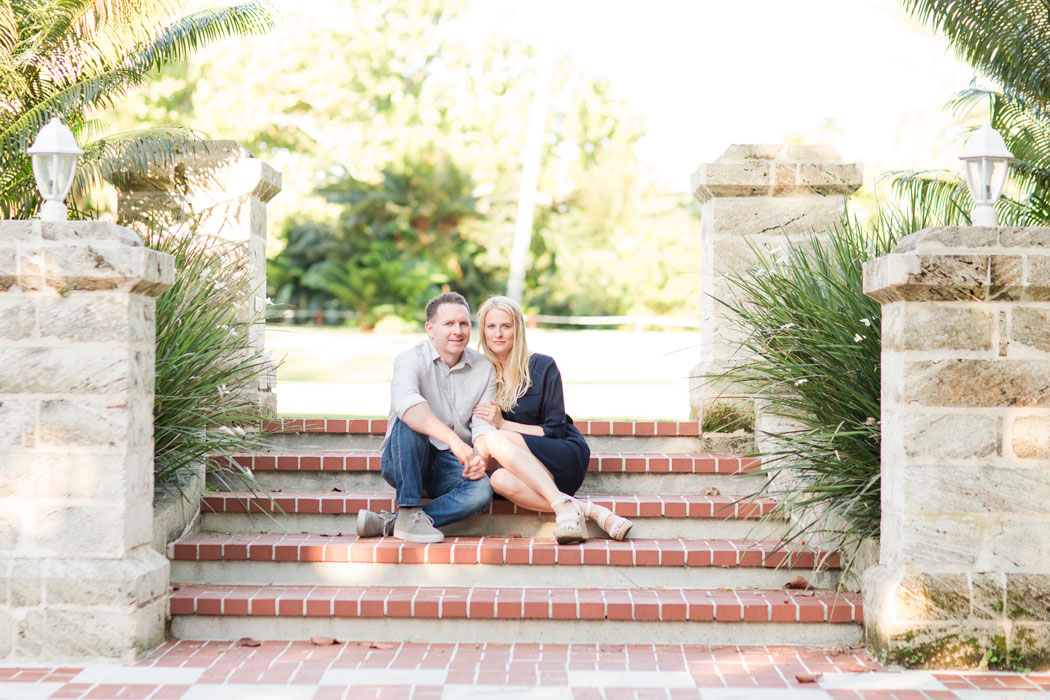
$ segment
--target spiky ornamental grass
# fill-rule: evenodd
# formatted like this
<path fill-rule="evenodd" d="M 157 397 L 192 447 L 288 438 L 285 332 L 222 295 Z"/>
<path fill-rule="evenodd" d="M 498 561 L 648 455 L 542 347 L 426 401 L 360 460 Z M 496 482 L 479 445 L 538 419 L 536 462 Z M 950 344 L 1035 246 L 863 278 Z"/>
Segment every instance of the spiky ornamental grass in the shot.
<path fill-rule="evenodd" d="M 239 388 L 253 385 L 270 367 L 265 359 L 253 351 L 249 337 L 250 326 L 262 322 L 262 314 L 248 315 L 246 302 L 253 291 L 249 276 L 240 272 L 247 257 L 247 250 L 235 243 L 193 233 L 191 226 L 163 232 L 149 231 L 146 245 L 175 257 L 175 285 L 158 298 L 156 308 L 156 373 L 154 415 L 155 481 L 180 486 L 206 459 L 211 461 L 213 478 L 257 490 L 250 473 L 227 459 L 230 454 L 251 452 L 265 446 L 263 434 L 257 431 L 265 417 Z"/>
<path fill-rule="evenodd" d="M 274 25 L 268 4 L 254 0 L 177 17 L 180 0 L 0 0 L 0 219 L 32 218 L 41 203 L 26 150 L 42 126 L 54 116 L 60 116 L 73 132 L 84 151 L 78 165 L 74 194 L 101 184 L 102 178 L 167 166 L 179 151 L 189 149 L 199 136 L 183 127 L 162 126 L 119 134 L 107 134 L 106 126 L 94 116 L 149 81 L 157 68 L 186 58 L 198 49 L 228 37 L 265 33 Z"/>
<path fill-rule="evenodd" d="M 736 329 L 742 333 L 739 357 L 751 358 L 717 377 L 742 384 L 766 402 L 770 412 L 791 419 L 800 426 L 799 430 L 768 434 L 777 447 L 763 456 L 763 473 L 771 478 L 755 496 L 776 498 L 779 505 L 770 518 L 780 518 L 789 513 L 796 516 L 785 538 L 785 546 L 798 545 L 816 535 L 839 542 L 848 569 L 863 539 L 878 535 L 880 518 L 880 305 L 862 293 L 862 262 L 890 252 L 902 236 L 922 228 L 929 222 L 900 212 L 881 210 L 867 227 L 847 214 L 826 237 L 794 242 L 785 237 L 782 249 L 771 251 L 753 245 L 757 261 L 752 269 L 729 276 L 731 298 L 717 300 L 734 312 Z"/>

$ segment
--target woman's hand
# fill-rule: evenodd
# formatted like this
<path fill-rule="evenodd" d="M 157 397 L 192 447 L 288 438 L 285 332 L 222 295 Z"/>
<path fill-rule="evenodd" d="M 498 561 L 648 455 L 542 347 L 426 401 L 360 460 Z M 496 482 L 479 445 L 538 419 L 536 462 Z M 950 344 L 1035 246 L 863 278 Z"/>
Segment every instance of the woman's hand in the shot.
<path fill-rule="evenodd" d="M 482 403 L 477 405 L 474 410 L 474 415 L 488 422 L 498 429 L 502 428 L 504 421 L 501 410 L 493 401 L 489 403 Z"/>

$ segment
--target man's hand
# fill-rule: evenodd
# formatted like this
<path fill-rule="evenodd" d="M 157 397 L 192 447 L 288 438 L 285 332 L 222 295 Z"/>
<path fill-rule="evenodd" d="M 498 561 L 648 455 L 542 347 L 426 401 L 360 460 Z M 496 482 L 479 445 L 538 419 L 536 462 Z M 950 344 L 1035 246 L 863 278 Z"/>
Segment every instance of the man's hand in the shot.
<path fill-rule="evenodd" d="M 476 456 L 472 447 L 462 440 L 458 438 L 449 443 L 450 450 L 464 467 L 467 467 Z"/>
<path fill-rule="evenodd" d="M 463 476 L 468 479 L 473 480 L 479 479 L 485 475 L 487 470 L 487 461 L 476 455 L 465 465 L 463 472 Z"/>
<path fill-rule="evenodd" d="M 474 410 L 474 415 L 488 422 L 498 429 L 502 427 L 504 420 L 500 409 L 497 404 L 493 402 L 481 403 L 476 406 Z"/>

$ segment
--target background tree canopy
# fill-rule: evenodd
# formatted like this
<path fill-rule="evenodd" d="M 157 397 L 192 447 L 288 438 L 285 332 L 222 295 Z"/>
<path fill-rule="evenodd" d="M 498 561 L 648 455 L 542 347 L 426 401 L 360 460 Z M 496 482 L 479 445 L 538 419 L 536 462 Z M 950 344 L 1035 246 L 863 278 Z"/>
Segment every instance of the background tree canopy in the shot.
<path fill-rule="evenodd" d="M 221 51 L 206 51 L 163 71 L 143 95 L 123 104 L 113 119 L 129 128 L 146 123 L 172 123 L 195 127 L 215 138 L 236 138 L 284 173 L 284 191 L 271 207 L 271 293 L 279 300 L 303 306 L 357 310 L 365 327 L 387 312 L 417 318 L 420 301 L 444 286 L 462 290 L 473 302 L 505 289 L 527 121 L 536 82 L 536 59 L 532 47 L 497 35 L 478 40 L 457 18 L 466 3 L 441 0 L 317 0 L 298 8 L 281 4 L 280 37 L 224 44 Z M 555 65 L 533 235 L 532 260 L 526 284 L 526 305 L 547 313 L 609 314 L 638 313 L 693 317 L 699 314 L 699 222 L 687 196 L 661 191 L 634 153 L 642 131 L 638 116 L 611 95 L 605 81 L 585 74 L 562 56 Z"/>

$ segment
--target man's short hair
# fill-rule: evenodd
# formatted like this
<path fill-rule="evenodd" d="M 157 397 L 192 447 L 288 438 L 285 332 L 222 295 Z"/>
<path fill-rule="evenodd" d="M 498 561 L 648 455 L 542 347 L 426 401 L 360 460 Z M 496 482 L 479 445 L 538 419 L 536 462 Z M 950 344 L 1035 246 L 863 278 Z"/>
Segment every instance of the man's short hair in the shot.
<path fill-rule="evenodd" d="M 429 301 L 426 307 L 426 322 L 432 322 L 440 306 L 447 303 L 459 304 L 465 307 L 469 316 L 470 310 L 469 303 L 461 294 L 454 292 L 446 292 L 436 296 Z"/>

